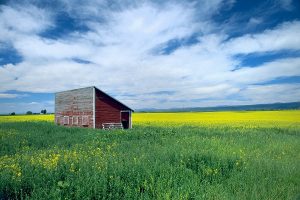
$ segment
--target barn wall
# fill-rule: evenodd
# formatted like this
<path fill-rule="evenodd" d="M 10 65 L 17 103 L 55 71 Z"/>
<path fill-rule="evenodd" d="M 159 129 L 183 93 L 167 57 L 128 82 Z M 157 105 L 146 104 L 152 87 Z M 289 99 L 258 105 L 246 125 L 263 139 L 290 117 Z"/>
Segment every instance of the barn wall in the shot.
<path fill-rule="evenodd" d="M 65 116 L 69 116 L 69 124 L 66 126 L 80 126 L 93 127 L 93 87 L 88 87 L 90 88 L 85 88 L 68 91 L 56 93 L 55 98 L 55 122 L 59 124 L 63 124 L 63 117 Z M 73 117 L 78 117 L 78 124 L 74 124 L 73 121 Z M 84 121 L 87 119 L 87 125 L 82 125 Z"/>
<path fill-rule="evenodd" d="M 124 108 L 121 106 L 115 101 L 112 98 L 97 90 L 95 92 L 95 120 L 96 122 L 95 127 L 98 128 L 102 128 L 102 123 L 119 123 L 121 122 L 120 117 L 120 111 Z"/>

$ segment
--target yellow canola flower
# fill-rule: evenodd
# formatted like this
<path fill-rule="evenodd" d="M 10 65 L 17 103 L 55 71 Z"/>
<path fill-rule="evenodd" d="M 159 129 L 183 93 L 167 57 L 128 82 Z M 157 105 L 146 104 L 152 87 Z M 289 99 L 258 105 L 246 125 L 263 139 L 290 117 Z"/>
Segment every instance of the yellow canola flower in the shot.
<path fill-rule="evenodd" d="M 70 172 L 75 172 L 75 168 L 74 163 L 71 163 L 70 170 Z"/>
<path fill-rule="evenodd" d="M 37 155 L 32 156 L 30 159 L 30 163 L 33 165 L 37 165 L 41 166 L 46 169 L 50 170 L 52 169 L 56 169 L 61 155 L 56 153 L 50 154 L 48 154 L 45 152 L 42 153 Z"/>
<path fill-rule="evenodd" d="M 160 126 L 188 125 L 211 126 L 219 125 L 226 126 L 243 127 L 245 130 L 258 127 L 265 127 L 296 126 L 300 126 L 300 110 L 289 110 L 285 111 L 235 111 L 213 112 L 191 112 L 169 113 L 133 113 L 133 124 L 142 125 L 147 125 L 151 126 L 155 125 Z"/>
<path fill-rule="evenodd" d="M 214 170 L 210 168 L 206 168 L 205 171 L 206 175 L 209 175 L 213 173 L 214 171 Z"/>
<path fill-rule="evenodd" d="M 214 174 L 217 174 L 218 173 L 218 169 L 215 169 L 214 172 Z"/>
<path fill-rule="evenodd" d="M 1 157 L 0 158 L 0 172 L 3 173 L 9 173 L 11 175 L 12 179 L 19 180 L 21 180 L 20 179 L 22 175 L 22 171 L 20 166 L 17 161 L 17 159 L 6 155 Z"/>
<path fill-rule="evenodd" d="M 133 125 L 147 125 L 151 126 L 155 125 L 160 126 L 172 126 L 177 125 L 181 126 L 183 125 L 204 126 L 213 127 L 216 125 L 237 127 L 244 128 L 245 130 L 259 127 L 263 127 L 300 126 L 300 110 L 282 110 L 278 111 L 233 111 L 211 112 L 200 112 L 156 113 L 133 113 L 132 117 Z M 54 122 L 54 115 L 27 115 L 5 116 L 0 116 L 0 123 L 5 122 L 32 121 L 43 121 Z M 111 146 L 114 147 L 115 143 Z M 0 132 L 0 136 L 2 135 Z"/>
<path fill-rule="evenodd" d="M 54 122 L 54 116 L 53 114 L 41 115 L 37 114 L 39 115 L 22 115 L 6 116 L 1 116 L 0 119 L 0 123 L 3 122 L 17 122 L 30 121 L 28 122 L 37 121 L 43 121 Z"/>

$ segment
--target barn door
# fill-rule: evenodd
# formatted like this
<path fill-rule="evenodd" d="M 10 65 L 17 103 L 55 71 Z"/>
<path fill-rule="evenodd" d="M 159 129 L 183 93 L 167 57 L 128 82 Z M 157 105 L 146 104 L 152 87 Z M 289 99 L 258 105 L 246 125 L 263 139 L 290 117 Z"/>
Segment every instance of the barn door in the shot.
<path fill-rule="evenodd" d="M 123 126 L 124 129 L 128 129 L 129 127 L 129 119 L 130 121 L 129 115 L 130 117 L 129 111 L 121 111 L 121 122 Z"/>

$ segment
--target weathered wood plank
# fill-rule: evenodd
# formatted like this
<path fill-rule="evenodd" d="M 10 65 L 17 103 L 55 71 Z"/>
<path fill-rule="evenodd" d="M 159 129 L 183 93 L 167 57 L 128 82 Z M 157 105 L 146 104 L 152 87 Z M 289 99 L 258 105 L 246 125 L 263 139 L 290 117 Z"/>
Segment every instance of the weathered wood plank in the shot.
<path fill-rule="evenodd" d="M 68 125 L 71 126 L 82 126 L 93 127 L 93 87 L 87 87 L 89 88 L 84 88 L 56 93 L 55 98 L 55 114 L 56 122 L 62 122 L 59 119 L 65 116 L 68 116 L 73 119 L 73 115 L 78 117 L 78 123 L 74 124 L 69 123 Z M 71 123 L 74 120 L 70 120 Z"/>

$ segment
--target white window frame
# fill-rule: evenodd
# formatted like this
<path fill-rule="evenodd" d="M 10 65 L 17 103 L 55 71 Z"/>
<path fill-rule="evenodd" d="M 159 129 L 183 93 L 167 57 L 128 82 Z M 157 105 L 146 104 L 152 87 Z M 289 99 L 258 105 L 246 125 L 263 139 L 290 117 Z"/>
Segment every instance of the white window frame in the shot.
<path fill-rule="evenodd" d="M 72 125 L 73 125 L 73 120 L 72 116 L 69 116 L 69 124 Z"/>
<path fill-rule="evenodd" d="M 55 122 L 56 124 L 60 124 L 59 121 L 59 117 L 57 115 L 55 118 Z"/>
<path fill-rule="evenodd" d="M 79 121 L 79 117 L 77 116 L 73 116 L 72 120 L 73 118 L 72 122 L 73 120 L 73 125 L 78 125 Z M 75 121 L 75 119 L 76 119 L 76 120 Z"/>
<path fill-rule="evenodd" d="M 82 124 L 80 125 L 86 126 L 84 125 L 89 125 L 89 116 L 85 115 L 87 116 L 82 116 Z M 85 122 L 86 122 L 86 123 L 85 124 Z"/>
<path fill-rule="evenodd" d="M 63 119 L 63 125 L 69 125 L 69 116 L 64 116 Z"/>

